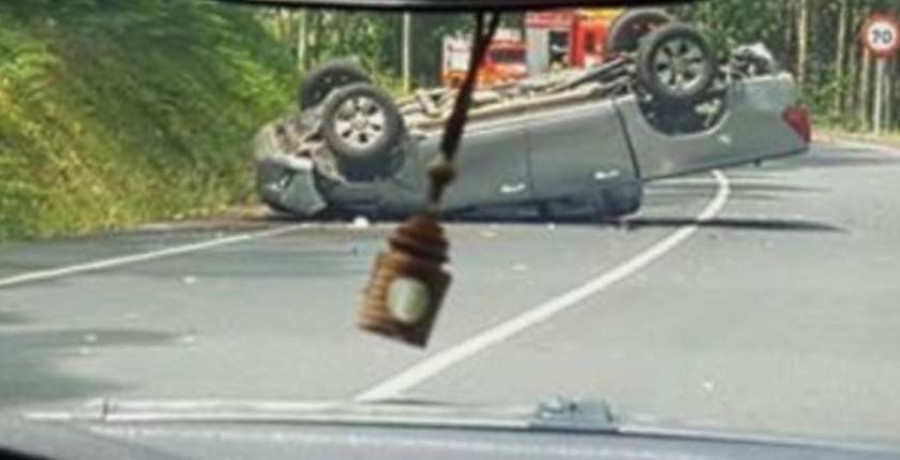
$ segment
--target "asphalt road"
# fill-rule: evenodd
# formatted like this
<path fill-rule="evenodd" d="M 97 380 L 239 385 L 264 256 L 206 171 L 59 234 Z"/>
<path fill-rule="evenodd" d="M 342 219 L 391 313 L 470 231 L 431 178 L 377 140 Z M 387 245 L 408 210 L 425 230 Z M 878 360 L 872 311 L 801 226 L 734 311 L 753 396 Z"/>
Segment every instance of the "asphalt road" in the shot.
<path fill-rule="evenodd" d="M 357 331 L 353 326 L 356 305 L 374 254 L 380 249 L 390 225 L 352 228 L 345 224 L 302 224 L 279 222 L 242 222 L 198 228 L 158 227 L 125 234 L 0 247 L 0 408 L 11 411 L 68 407 L 96 398 L 135 399 L 348 400 L 358 398 L 411 397 L 463 403 L 530 404 L 554 395 L 607 398 L 621 412 L 714 427 L 844 438 L 877 438 L 900 442 L 900 231 L 900 152 L 852 145 L 818 145 L 810 155 L 756 167 L 657 183 L 649 188 L 644 210 L 625 224 L 470 223 L 450 226 L 455 283 L 428 351 L 413 350 Z"/>

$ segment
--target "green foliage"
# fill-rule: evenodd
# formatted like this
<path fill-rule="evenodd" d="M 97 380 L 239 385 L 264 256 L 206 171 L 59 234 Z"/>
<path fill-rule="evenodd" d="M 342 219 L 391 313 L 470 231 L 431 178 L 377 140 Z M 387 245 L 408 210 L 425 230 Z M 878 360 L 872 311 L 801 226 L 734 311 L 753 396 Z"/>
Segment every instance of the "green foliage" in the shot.
<path fill-rule="evenodd" d="M 785 55 L 784 32 L 786 24 L 776 18 L 784 18 L 790 3 L 783 0 L 715 0 L 676 8 L 678 16 L 702 26 L 720 50 L 726 50 L 736 45 L 759 42 L 765 43 L 778 55 Z"/>
<path fill-rule="evenodd" d="M 363 67 L 389 86 L 398 86 L 402 60 L 403 15 L 398 13 L 356 13 L 337 11 L 311 10 L 298 11 L 284 10 L 265 10 L 258 15 L 268 31 L 282 43 L 286 49 L 290 49 L 298 68 L 307 69 L 327 60 L 351 56 L 357 58 Z M 411 27 L 412 44 L 411 55 L 413 78 L 417 86 L 428 86 L 436 84 L 440 81 L 442 43 L 444 36 L 471 30 L 474 22 L 472 16 L 467 14 L 413 14 Z M 521 21 L 521 15 L 510 15 L 510 22 Z"/>
<path fill-rule="evenodd" d="M 9 0 L 0 3 L 0 239 L 67 234 L 122 226 L 153 219 L 210 212 L 251 197 L 252 169 L 249 141 L 260 124 L 281 113 L 291 98 L 295 77 L 290 59 L 245 9 L 178 0 Z"/>
<path fill-rule="evenodd" d="M 872 123 L 868 119 L 873 103 L 874 65 L 865 68 L 859 35 L 863 22 L 872 11 L 880 11 L 900 16 L 900 2 L 892 0 L 708 0 L 696 4 L 679 6 L 673 10 L 683 19 L 700 23 L 709 33 L 721 52 L 736 44 L 762 42 L 771 49 L 784 68 L 799 75 L 802 66 L 806 77 L 801 86 L 802 101 L 811 107 L 818 122 L 839 125 L 846 129 L 864 129 Z M 900 128 L 900 77 L 900 59 L 895 58 L 889 63 L 887 84 L 893 88 L 893 101 L 887 104 L 886 110 L 893 113 L 893 129 Z M 806 55 L 801 54 L 801 42 L 805 43 Z M 801 20 L 807 18 L 804 27 Z"/>

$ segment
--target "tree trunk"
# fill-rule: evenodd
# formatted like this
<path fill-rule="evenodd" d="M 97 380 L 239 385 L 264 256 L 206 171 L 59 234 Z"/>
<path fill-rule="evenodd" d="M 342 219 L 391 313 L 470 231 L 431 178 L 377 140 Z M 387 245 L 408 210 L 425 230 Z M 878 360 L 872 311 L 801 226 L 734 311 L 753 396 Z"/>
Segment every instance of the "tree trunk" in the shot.
<path fill-rule="evenodd" d="M 297 24 L 297 40 L 296 44 L 297 48 L 297 64 L 300 69 L 305 70 L 308 64 L 308 60 L 307 53 L 308 45 L 307 41 L 308 37 L 308 12 L 304 10 L 298 12 L 296 20 Z"/>
<path fill-rule="evenodd" d="M 896 58 L 893 59 L 894 67 L 892 77 L 892 84 L 891 99 L 889 99 L 889 105 L 892 109 L 892 116 L 894 123 L 893 129 L 900 127 L 900 112 L 896 107 L 899 102 L 900 104 L 900 59 Z"/>
<path fill-rule="evenodd" d="M 858 109 L 858 91 L 857 91 L 859 80 L 859 54 L 860 46 L 851 33 L 848 41 L 849 45 L 848 54 L 848 83 L 847 87 L 848 91 L 845 92 L 844 111 L 845 114 L 855 113 Z M 851 25 L 854 30 L 860 22 L 861 16 L 859 11 L 854 8 L 851 17 Z"/>
<path fill-rule="evenodd" d="M 314 12 L 309 12 L 309 28 L 307 38 L 307 55 L 306 62 L 310 65 L 318 61 L 321 48 L 321 44 L 322 38 L 321 34 L 323 15 L 324 13 L 318 11 Z"/>
<path fill-rule="evenodd" d="M 891 103 L 893 96 L 893 86 L 894 74 L 893 69 L 888 66 L 885 77 L 883 100 L 883 126 L 887 131 L 892 130 L 894 114 L 894 104 Z"/>
<path fill-rule="evenodd" d="M 808 44 L 809 42 L 809 0 L 799 0 L 797 16 L 797 56 L 796 65 L 797 79 L 801 87 L 807 82 Z"/>
<path fill-rule="evenodd" d="M 862 66 L 860 72 L 857 103 L 857 117 L 859 121 L 864 128 L 869 127 L 870 104 L 872 55 L 866 48 L 863 52 Z"/>
<path fill-rule="evenodd" d="M 786 70 L 796 75 L 796 69 L 794 68 L 796 61 L 794 51 L 794 26 L 796 22 L 793 19 L 793 2 L 786 1 L 780 4 L 780 9 L 781 17 L 784 19 L 781 23 L 781 37 L 783 60 Z M 703 3 L 712 3 L 710 2 L 700 2 Z"/>
<path fill-rule="evenodd" d="M 836 42 L 836 52 L 834 65 L 835 69 L 835 77 L 838 87 L 838 92 L 833 100 L 832 115 L 839 115 L 844 106 L 845 80 L 845 61 L 847 33 L 848 0 L 840 0 L 838 18 L 838 26 Z"/>
<path fill-rule="evenodd" d="M 275 28 L 275 32 L 278 40 L 284 40 L 287 38 L 288 28 L 288 23 L 289 10 L 285 9 L 279 9 L 275 14 L 275 20 L 274 18 Z"/>

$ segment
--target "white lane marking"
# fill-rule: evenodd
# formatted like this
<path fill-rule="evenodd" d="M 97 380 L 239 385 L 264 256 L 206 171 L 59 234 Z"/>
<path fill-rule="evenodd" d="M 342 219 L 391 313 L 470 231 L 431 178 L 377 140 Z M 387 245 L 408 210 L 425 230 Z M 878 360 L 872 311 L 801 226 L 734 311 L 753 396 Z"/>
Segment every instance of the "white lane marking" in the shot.
<path fill-rule="evenodd" d="M 603 291 L 616 283 L 629 277 L 675 248 L 696 232 L 700 227 L 700 223 L 709 221 L 719 214 L 727 203 L 730 193 L 730 184 L 726 176 L 718 170 L 712 172 L 719 186 L 715 196 L 696 218 L 696 222 L 684 226 L 631 259 L 580 286 L 530 310 L 506 322 L 485 331 L 433 356 L 357 395 L 354 400 L 358 402 L 368 402 L 396 398 L 406 391 L 466 359 L 471 357 L 492 346 L 505 341 L 517 334 L 558 314 Z"/>
<path fill-rule="evenodd" d="M 80 264 L 38 271 L 34 271 L 0 279 L 0 288 L 4 288 L 34 282 L 50 280 L 82 273 L 93 272 L 163 258 L 188 254 L 219 247 L 287 234 L 304 227 L 304 223 L 285 227 L 251 233 L 247 233 L 153 251 L 144 252 L 131 255 L 111 258 Z"/>

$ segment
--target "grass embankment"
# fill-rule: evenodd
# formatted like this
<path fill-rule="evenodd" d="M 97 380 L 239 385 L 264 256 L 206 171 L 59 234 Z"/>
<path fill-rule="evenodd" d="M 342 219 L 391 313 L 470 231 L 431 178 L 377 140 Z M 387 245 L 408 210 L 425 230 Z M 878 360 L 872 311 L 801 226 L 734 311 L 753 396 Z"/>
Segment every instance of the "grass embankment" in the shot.
<path fill-rule="evenodd" d="M 247 9 L 182 0 L 5 0 L 0 3 L 0 240 L 51 236 L 125 227 L 150 220 L 207 214 L 252 198 L 252 165 L 249 143 L 258 125 L 283 112 L 292 95 L 294 76 L 288 52 L 280 48 L 259 26 Z"/>

